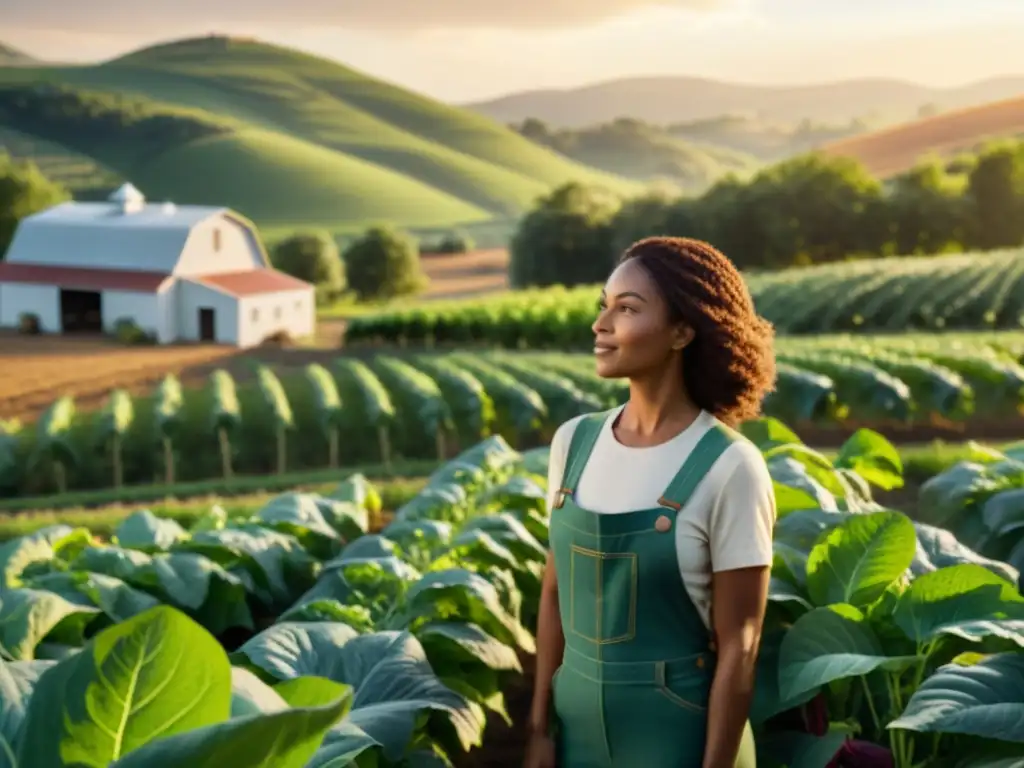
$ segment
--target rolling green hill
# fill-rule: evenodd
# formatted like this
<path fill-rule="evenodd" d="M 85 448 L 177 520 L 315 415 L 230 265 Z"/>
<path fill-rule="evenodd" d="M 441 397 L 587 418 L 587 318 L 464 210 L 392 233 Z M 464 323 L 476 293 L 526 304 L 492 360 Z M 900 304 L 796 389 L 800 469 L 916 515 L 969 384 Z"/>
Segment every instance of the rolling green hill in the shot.
<path fill-rule="evenodd" d="M 322 58 L 249 40 L 209 36 L 152 47 L 103 64 L 77 67 L 0 67 L 0 83 L 19 95 L 0 101 L 0 126 L 80 152 L 136 184 L 148 197 L 184 203 L 215 203 L 231 206 L 266 227 L 322 226 L 348 232 L 373 221 L 388 220 L 405 226 L 436 227 L 487 221 L 516 215 L 549 187 L 572 180 L 603 184 L 624 193 L 638 189 L 637 184 L 572 161 L 484 117 L 430 100 Z M 83 101 L 124 113 L 123 119 L 106 118 L 117 130 L 92 130 L 81 121 L 92 113 L 87 109 L 71 120 L 58 109 L 37 104 L 27 111 L 23 102 L 37 100 L 40 81 L 60 85 L 65 100 L 69 91 Z M 144 114 L 150 129 L 184 128 L 188 124 L 216 125 L 218 129 L 154 143 L 153 130 L 134 129 L 120 136 L 123 127 L 140 125 Z"/>
<path fill-rule="evenodd" d="M 701 193 L 726 174 L 732 173 L 743 176 L 754 172 L 762 164 L 753 155 L 711 143 L 686 140 L 672 135 L 664 129 L 629 118 L 620 118 L 610 123 L 579 129 L 556 129 L 534 118 L 514 127 L 520 134 L 567 157 L 590 166 L 639 180 L 666 180 L 678 186 L 682 191 L 693 194 Z"/>

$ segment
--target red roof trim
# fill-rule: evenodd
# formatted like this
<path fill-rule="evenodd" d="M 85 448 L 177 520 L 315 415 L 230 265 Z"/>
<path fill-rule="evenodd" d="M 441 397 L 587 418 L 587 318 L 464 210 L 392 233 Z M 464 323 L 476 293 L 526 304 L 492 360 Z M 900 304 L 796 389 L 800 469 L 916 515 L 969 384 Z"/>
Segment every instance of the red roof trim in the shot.
<path fill-rule="evenodd" d="M 255 269 L 229 273 L 186 277 L 186 278 L 237 297 L 312 289 L 313 285 L 274 269 Z"/>
<path fill-rule="evenodd" d="M 18 263 L 0 262 L 0 283 L 44 285 L 67 289 L 102 290 L 117 290 L 130 292 L 151 293 L 158 292 L 162 286 L 172 275 L 167 274 L 130 270 L 82 268 Z"/>

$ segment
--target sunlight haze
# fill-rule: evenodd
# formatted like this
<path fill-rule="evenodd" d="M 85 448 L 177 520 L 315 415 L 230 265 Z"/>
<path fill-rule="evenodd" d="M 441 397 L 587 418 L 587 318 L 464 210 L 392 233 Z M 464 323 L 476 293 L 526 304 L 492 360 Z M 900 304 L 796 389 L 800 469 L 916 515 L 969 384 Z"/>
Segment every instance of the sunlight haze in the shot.
<path fill-rule="evenodd" d="M 169 38 L 216 33 L 251 36 L 317 53 L 433 96 L 455 102 L 487 98 L 519 90 L 569 87 L 628 76 L 685 75 L 757 84 L 792 84 L 864 77 L 892 77 L 932 86 L 950 86 L 1024 70 L 1024 4 L 1010 0 L 932 1 L 924 15 L 913 0 L 868 0 L 854 4 L 823 0 L 605 0 L 594 2 L 538 0 L 516 4 L 462 0 L 427 3 L 411 0 L 356 1 L 297 0 L 291 3 L 246 2 L 244 13 L 229 12 L 229 3 L 212 4 L 203 0 L 158 0 L 140 5 L 111 0 L 82 3 L 69 0 L 7 0 L 0 37 L 41 59 L 86 62 L 108 58 Z"/>

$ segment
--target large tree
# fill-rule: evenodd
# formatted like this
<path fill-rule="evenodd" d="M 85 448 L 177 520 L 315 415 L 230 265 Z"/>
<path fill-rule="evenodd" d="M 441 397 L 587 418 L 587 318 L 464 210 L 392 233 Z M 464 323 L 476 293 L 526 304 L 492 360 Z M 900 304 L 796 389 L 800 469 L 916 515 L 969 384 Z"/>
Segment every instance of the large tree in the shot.
<path fill-rule="evenodd" d="M 279 243 L 275 248 L 272 257 L 274 266 L 288 274 L 315 285 L 318 302 L 327 302 L 336 298 L 345 290 L 346 284 L 345 266 L 341 259 L 337 244 L 326 232 L 318 231 L 314 232 L 296 234 Z"/>
<path fill-rule="evenodd" d="M 13 161 L 6 153 L 0 152 L 0 258 L 5 256 L 19 221 L 25 217 L 69 199 L 70 195 L 63 186 L 46 178 L 34 163 Z"/>

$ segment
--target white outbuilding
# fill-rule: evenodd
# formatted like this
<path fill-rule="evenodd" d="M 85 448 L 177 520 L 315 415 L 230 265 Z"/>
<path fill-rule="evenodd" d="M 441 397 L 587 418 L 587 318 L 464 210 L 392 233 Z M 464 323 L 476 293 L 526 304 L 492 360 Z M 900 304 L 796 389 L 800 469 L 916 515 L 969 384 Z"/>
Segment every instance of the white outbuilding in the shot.
<path fill-rule="evenodd" d="M 126 183 L 105 202 L 66 202 L 21 220 L 5 259 L 0 265 L 0 326 L 19 326 L 23 315 L 35 315 L 43 333 L 112 332 L 119 320 L 128 319 L 163 343 L 198 340 L 249 348 L 282 331 L 293 338 L 311 336 L 315 329 L 315 287 L 272 268 L 255 227 L 247 219 L 226 208 L 149 203 L 135 187 Z"/>

